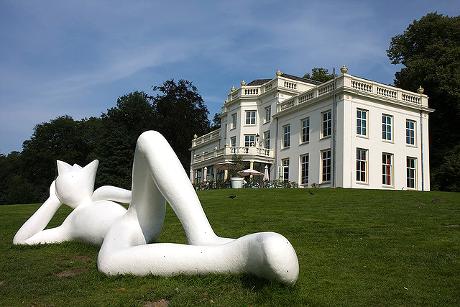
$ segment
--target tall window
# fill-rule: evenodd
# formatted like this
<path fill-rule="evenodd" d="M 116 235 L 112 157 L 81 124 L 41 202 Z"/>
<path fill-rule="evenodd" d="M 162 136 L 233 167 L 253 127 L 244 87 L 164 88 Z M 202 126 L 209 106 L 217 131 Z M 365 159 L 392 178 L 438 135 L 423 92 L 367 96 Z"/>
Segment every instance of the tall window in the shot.
<path fill-rule="evenodd" d="M 302 143 L 309 142 L 310 123 L 309 117 L 308 117 L 301 120 L 301 141 Z"/>
<path fill-rule="evenodd" d="M 255 146 L 255 140 L 256 136 L 253 134 L 249 134 L 251 135 L 245 135 L 245 147 L 251 147 Z"/>
<path fill-rule="evenodd" d="M 264 132 L 264 148 L 269 149 L 270 149 L 270 130 Z"/>
<path fill-rule="evenodd" d="M 291 147 L 290 146 L 290 125 L 288 124 L 283 126 L 283 148 Z"/>
<path fill-rule="evenodd" d="M 391 141 L 392 139 L 392 128 L 393 116 L 384 114 L 382 116 L 382 139 L 385 140 Z"/>
<path fill-rule="evenodd" d="M 202 170 L 201 168 L 196 170 L 195 181 L 196 183 L 200 183 L 202 180 Z"/>
<path fill-rule="evenodd" d="M 287 157 L 286 159 L 282 159 L 282 178 L 284 181 L 288 181 L 289 179 L 289 160 Z"/>
<path fill-rule="evenodd" d="M 393 180 L 392 176 L 393 172 L 393 155 L 389 153 L 382 153 L 382 184 L 387 185 L 391 185 L 393 184 Z"/>
<path fill-rule="evenodd" d="M 271 120 L 271 106 L 267 106 L 269 107 L 265 107 L 265 121 L 264 119 L 265 123 L 272 121 Z"/>
<path fill-rule="evenodd" d="M 357 121 L 357 132 L 356 132 L 358 135 L 367 136 L 367 125 L 368 111 L 363 109 L 357 109 L 357 117 L 356 115 Z"/>
<path fill-rule="evenodd" d="M 367 182 L 367 152 L 369 152 L 365 149 L 357 148 L 356 153 L 356 181 L 359 182 Z"/>
<path fill-rule="evenodd" d="M 237 125 L 237 113 L 233 113 L 231 116 L 232 118 L 232 122 L 231 129 L 235 129 Z"/>
<path fill-rule="evenodd" d="M 230 138 L 230 142 L 231 150 L 232 153 L 236 153 L 236 136 L 234 136 Z"/>
<path fill-rule="evenodd" d="M 406 162 L 407 182 L 407 187 L 415 189 L 416 187 L 416 170 L 417 160 L 416 158 L 408 157 L 407 156 Z"/>
<path fill-rule="evenodd" d="M 300 156 L 301 174 L 301 184 L 304 185 L 308 185 L 308 181 L 309 163 L 309 155 L 307 154 Z"/>
<path fill-rule="evenodd" d="M 326 149 L 328 150 L 321 151 L 321 166 L 322 174 L 321 179 L 322 177 L 322 182 L 329 182 L 331 179 L 331 151 L 330 149 Z"/>
<path fill-rule="evenodd" d="M 326 137 L 330 136 L 332 133 L 332 121 L 331 110 L 329 110 L 321 113 L 322 123 L 322 130 L 321 130 L 323 139 L 325 137 Z"/>
<path fill-rule="evenodd" d="M 413 145 L 415 145 L 415 121 L 411 120 L 406 120 L 406 144 Z"/>
<path fill-rule="evenodd" d="M 214 169 L 212 165 L 211 165 L 207 167 L 207 176 L 206 181 L 213 181 L 214 179 Z"/>
<path fill-rule="evenodd" d="M 246 111 L 246 122 L 245 120 L 246 125 L 255 125 L 256 123 L 256 111 Z"/>

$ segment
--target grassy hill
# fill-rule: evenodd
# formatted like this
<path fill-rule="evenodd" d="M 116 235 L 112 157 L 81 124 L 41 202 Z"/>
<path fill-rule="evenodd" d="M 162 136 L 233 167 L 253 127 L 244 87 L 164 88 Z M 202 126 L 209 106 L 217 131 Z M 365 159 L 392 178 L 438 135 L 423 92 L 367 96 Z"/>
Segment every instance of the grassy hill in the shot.
<path fill-rule="evenodd" d="M 460 302 L 460 193 L 324 189 L 218 190 L 198 193 L 206 213 L 217 234 L 233 238 L 259 231 L 273 231 L 281 233 L 290 240 L 296 250 L 300 265 L 300 277 L 294 288 L 244 275 L 179 276 L 170 278 L 125 276 L 109 278 L 97 271 L 96 262 L 98 247 L 76 242 L 34 247 L 18 247 L 11 244 L 13 236 L 25 220 L 37 209 L 37 205 L 22 205 L 0 206 L 0 306 L 29 305 L 135 306 L 174 305 L 254 306 L 259 305 L 287 306 L 308 305 L 355 305 L 370 306 L 419 305 L 458 306 Z M 159 241 L 185 243 L 184 231 L 169 207 L 164 230 Z M 70 211 L 67 207 L 62 207 L 52 222 L 52 226 L 58 225 Z M 236 195 L 234 199 L 227 196 Z"/>

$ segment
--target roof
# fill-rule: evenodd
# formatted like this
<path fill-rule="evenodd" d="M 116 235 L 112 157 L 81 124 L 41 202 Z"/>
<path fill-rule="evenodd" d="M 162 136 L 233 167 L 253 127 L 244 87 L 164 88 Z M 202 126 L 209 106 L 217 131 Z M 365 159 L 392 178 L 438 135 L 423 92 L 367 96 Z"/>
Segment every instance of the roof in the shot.
<path fill-rule="evenodd" d="M 282 72 L 282 77 L 306 83 L 309 83 L 315 85 L 321 84 L 321 82 L 309 79 L 296 76 L 283 73 Z M 272 80 L 273 79 L 256 79 L 246 84 L 249 86 L 259 86 L 264 84 Z"/>
<path fill-rule="evenodd" d="M 257 86 L 262 85 L 272 80 L 273 79 L 257 79 L 252 81 L 247 84 L 249 86 Z"/>
<path fill-rule="evenodd" d="M 309 79 L 296 76 L 283 73 L 282 74 L 281 76 L 286 78 L 294 80 L 299 81 L 316 85 L 323 83 L 321 82 Z"/>

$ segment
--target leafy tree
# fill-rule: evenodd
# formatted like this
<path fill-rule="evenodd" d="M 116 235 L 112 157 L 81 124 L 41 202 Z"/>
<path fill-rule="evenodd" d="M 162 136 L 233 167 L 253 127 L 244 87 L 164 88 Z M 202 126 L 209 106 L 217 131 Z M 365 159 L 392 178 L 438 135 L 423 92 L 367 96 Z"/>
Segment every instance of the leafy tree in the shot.
<path fill-rule="evenodd" d="M 130 188 L 131 184 L 131 170 L 137 137 L 144 131 L 157 129 L 158 125 L 158 120 L 152 105 L 150 96 L 143 92 L 133 92 L 118 98 L 116 107 L 110 108 L 101 117 L 101 130 L 100 137 L 97 141 L 95 155 L 100 161 L 97 178 L 97 185 L 110 184 L 126 188 Z"/>
<path fill-rule="evenodd" d="M 430 114 L 430 161 L 433 175 L 437 173 L 445 155 L 456 145 L 460 143 L 460 131 L 458 124 L 460 117 L 460 16 L 451 17 L 435 13 L 430 13 L 419 20 L 415 20 L 403 33 L 392 38 L 387 54 L 393 64 L 403 64 L 402 68 L 395 76 L 395 85 L 404 89 L 414 91 L 421 85 L 429 97 L 430 108 L 435 108 L 435 112 Z M 433 176 L 433 186 L 437 186 L 441 189 L 446 188 L 440 180 L 438 176 Z"/>
<path fill-rule="evenodd" d="M 212 121 L 210 129 L 211 131 L 214 130 L 219 129 L 221 126 L 221 120 L 220 115 L 219 113 L 215 113 L 215 114 Z"/>
<path fill-rule="evenodd" d="M 322 82 L 326 82 L 333 79 L 334 78 L 334 74 L 330 74 L 328 70 L 329 69 L 322 68 L 318 68 L 316 67 L 311 70 L 311 73 L 306 73 L 303 77 L 303 78 L 310 79 L 316 81 Z"/>
<path fill-rule="evenodd" d="M 456 145 L 451 151 L 449 151 L 443 159 L 443 162 L 433 175 L 434 175 L 435 179 L 435 183 L 447 191 L 460 191 L 460 145 Z"/>
<path fill-rule="evenodd" d="M 34 195 L 36 200 L 42 199 L 46 199 L 49 193 L 49 185 L 56 175 L 56 159 L 84 165 L 88 162 L 88 156 L 92 149 L 82 133 L 85 120 L 81 121 L 75 121 L 69 116 L 62 116 L 47 122 L 35 126 L 34 132 L 30 140 L 26 140 L 23 144 L 23 149 L 20 157 L 21 163 L 18 172 L 23 181 L 17 180 L 19 182 L 29 182 L 34 188 Z"/>
<path fill-rule="evenodd" d="M 208 110 L 204 103 L 203 99 L 199 94 L 196 87 L 189 81 L 180 79 L 177 83 L 173 80 L 167 80 L 162 85 L 154 86 L 153 90 L 156 95 L 153 98 L 153 104 L 157 114 L 158 131 L 163 134 L 172 146 L 185 169 L 189 169 L 190 163 L 190 151 L 191 141 L 194 134 L 201 135 L 209 131 L 210 124 L 208 118 Z"/>

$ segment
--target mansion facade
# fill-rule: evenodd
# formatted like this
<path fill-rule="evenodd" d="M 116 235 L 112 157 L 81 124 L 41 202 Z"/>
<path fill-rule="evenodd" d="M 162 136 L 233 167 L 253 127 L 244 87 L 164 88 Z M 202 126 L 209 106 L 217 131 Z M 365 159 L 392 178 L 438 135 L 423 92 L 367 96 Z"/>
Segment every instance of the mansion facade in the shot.
<path fill-rule="evenodd" d="M 193 139 L 191 149 L 190 180 L 194 182 L 228 179 L 228 170 L 224 167 L 238 155 L 249 167 L 263 173 L 267 165 L 271 181 L 277 179 L 297 182 L 302 187 L 316 185 L 330 187 L 411 190 L 430 191 L 428 124 L 429 113 L 435 110 L 428 108 L 428 99 L 421 88 L 415 93 L 350 75 L 344 65 L 340 75 L 329 81 L 322 83 L 282 73 L 278 70 L 273 79 L 258 79 L 247 84 L 242 80 L 240 88 L 232 87 L 220 113 L 221 128 Z"/>

